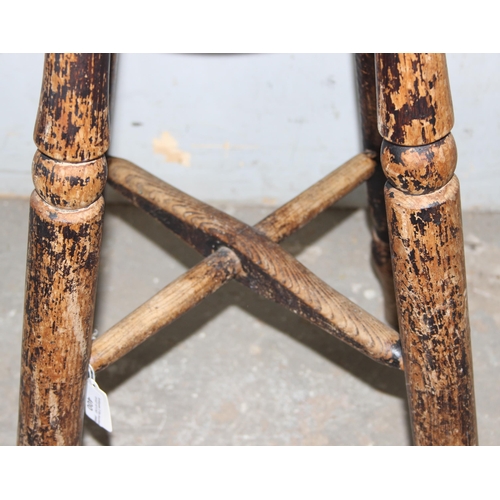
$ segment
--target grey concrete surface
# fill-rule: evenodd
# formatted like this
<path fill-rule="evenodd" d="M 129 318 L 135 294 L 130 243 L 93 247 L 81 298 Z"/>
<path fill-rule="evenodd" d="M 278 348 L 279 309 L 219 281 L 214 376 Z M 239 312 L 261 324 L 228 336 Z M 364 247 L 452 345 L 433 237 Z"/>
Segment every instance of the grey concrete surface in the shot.
<path fill-rule="evenodd" d="M 109 396 L 114 428 L 110 435 L 86 418 L 84 437 L 85 445 L 407 445 L 411 443 L 403 373 L 379 365 L 277 305 L 261 299 L 241 285 L 231 282 L 161 332 L 97 376 L 97 382 Z M 100 334 L 186 270 L 201 258 L 156 222 L 129 205 L 109 205 L 106 215 L 95 326 Z M 464 213 L 464 225 L 480 445 L 500 445 L 500 304 L 500 213 Z M 321 278 L 377 317 L 383 316 L 380 289 L 368 263 L 369 233 L 365 212 L 360 210 L 328 210 L 282 245 Z M 15 445 L 28 214 L 28 199 L 0 199 L 0 399 L 0 445 Z M 251 225 L 269 213 L 269 209 L 227 206 L 220 207 Z"/>

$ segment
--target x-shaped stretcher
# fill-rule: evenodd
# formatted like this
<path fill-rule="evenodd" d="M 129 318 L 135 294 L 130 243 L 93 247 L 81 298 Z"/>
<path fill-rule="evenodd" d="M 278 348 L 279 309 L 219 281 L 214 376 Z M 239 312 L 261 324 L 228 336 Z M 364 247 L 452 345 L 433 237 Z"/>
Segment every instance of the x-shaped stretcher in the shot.
<path fill-rule="evenodd" d="M 278 245 L 280 241 L 294 232 L 370 177 L 376 166 L 373 153 L 365 152 L 353 158 L 252 227 L 190 196 L 162 181 L 128 161 L 112 157 L 108 159 L 108 183 L 133 203 L 162 223 L 205 257 L 202 261 L 171 283 L 97 339 L 93 344 L 90 363 L 96 372 L 104 369 L 183 314 L 231 279 L 235 279 L 261 295 L 280 304 L 365 354 L 376 361 L 402 369 L 401 347 L 398 333 L 378 320 L 329 286 Z"/>

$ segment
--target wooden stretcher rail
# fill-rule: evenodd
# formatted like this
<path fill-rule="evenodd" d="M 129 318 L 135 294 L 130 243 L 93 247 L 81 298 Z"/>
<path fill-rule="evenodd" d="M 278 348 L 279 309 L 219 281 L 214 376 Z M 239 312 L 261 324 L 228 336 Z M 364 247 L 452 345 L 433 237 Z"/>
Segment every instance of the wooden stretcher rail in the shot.
<path fill-rule="evenodd" d="M 326 199 L 339 199 L 324 187 L 332 183 L 332 179 L 349 179 L 348 183 L 352 185 L 347 164 L 343 166 L 340 175 L 331 174 L 311 188 L 300 195 L 253 228 L 191 197 L 154 177 L 126 160 L 109 158 L 109 183 L 136 205 L 149 213 L 203 254 L 208 255 L 222 247 L 229 247 L 239 259 L 241 267 L 235 278 L 258 293 L 281 304 L 354 347 L 373 359 L 386 364 L 402 368 L 398 334 L 361 309 L 322 281 L 270 239 L 279 240 L 302 225 L 328 206 Z M 146 324 L 138 335 L 139 343 L 155 332 L 148 325 L 153 321 L 147 318 L 148 302 L 97 340 L 94 346 L 91 363 L 96 371 L 110 363 L 99 363 L 101 347 L 113 336 L 118 344 L 122 343 L 120 331 L 126 324 L 127 332 L 137 312 Z M 214 289 L 207 283 L 204 288 L 185 301 L 179 314 L 174 311 L 164 312 L 162 321 L 158 322 L 159 328 L 164 326 L 194 305 Z M 367 153 L 354 158 L 351 164 L 358 173 L 359 184 L 374 166 L 374 162 Z M 190 272 L 159 293 L 166 295 L 174 293 Z M 280 217 L 275 217 L 278 212 L 283 216 L 297 214 L 294 219 L 285 224 Z M 309 203 L 311 193 L 315 194 L 316 203 Z M 134 335 L 130 331 L 129 343 Z M 229 272 L 225 280 L 233 276 Z"/>
<path fill-rule="evenodd" d="M 106 332 L 94 342 L 90 362 L 96 372 L 105 368 L 122 357 L 158 331 L 172 322 L 197 304 L 204 298 L 235 276 L 240 264 L 238 257 L 226 248 L 222 247 L 183 275 L 167 286 Z M 353 158 L 267 217 L 255 226 L 273 241 L 278 242 L 302 226 L 364 181 L 373 173 L 374 165 L 371 153 L 357 155 Z"/>
<path fill-rule="evenodd" d="M 265 234 L 267 238 L 277 243 L 302 227 L 318 215 L 373 175 L 375 168 L 375 154 L 371 152 L 366 152 L 357 155 L 339 167 L 286 204 L 279 208 L 256 225 L 255 228 Z"/>
<path fill-rule="evenodd" d="M 119 359 L 193 307 L 236 275 L 240 267 L 239 259 L 231 250 L 222 247 L 168 285 L 110 329 L 95 341 L 92 350 L 90 363 L 96 372 L 102 370 Z"/>

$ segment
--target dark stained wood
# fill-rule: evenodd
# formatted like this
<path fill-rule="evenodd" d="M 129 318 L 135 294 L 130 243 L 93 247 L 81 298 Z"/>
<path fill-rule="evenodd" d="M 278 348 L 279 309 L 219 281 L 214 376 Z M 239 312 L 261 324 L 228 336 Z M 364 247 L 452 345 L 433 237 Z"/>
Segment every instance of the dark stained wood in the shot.
<path fill-rule="evenodd" d="M 384 297 L 385 317 L 387 322 L 397 330 L 398 324 L 392 267 L 390 256 L 390 249 L 384 193 L 386 178 L 380 163 L 380 151 L 382 138 L 378 131 L 377 122 L 377 109 L 375 63 L 375 54 L 362 53 L 355 56 L 357 81 L 358 97 L 363 145 L 364 150 L 373 152 L 376 162 L 376 166 L 373 174 L 367 181 L 368 202 L 372 227 L 371 261 L 376 275 L 381 285 Z"/>
<path fill-rule="evenodd" d="M 98 54 L 50 54 L 46 56 L 39 112 L 35 129 L 35 141 L 38 147 L 33 163 L 33 179 L 35 187 L 31 202 L 20 391 L 18 441 L 19 445 L 80 445 L 83 426 L 84 399 L 91 345 L 94 305 L 104 209 L 103 191 L 106 181 L 107 169 L 105 155 L 108 142 L 108 84 L 109 56 Z"/>
<path fill-rule="evenodd" d="M 409 147 L 401 146 L 384 141 L 382 145 L 382 159 L 385 174 L 391 183 L 403 192 L 413 195 L 428 194 L 446 185 L 452 178 L 457 162 L 457 155 L 456 144 L 451 133 L 442 139 L 431 144 L 415 147 Z"/>
<path fill-rule="evenodd" d="M 47 54 L 45 58 L 44 74 L 38 114 L 34 135 L 35 144 L 42 153 L 54 159 L 69 162 L 86 162 L 104 155 L 109 146 L 109 127 L 108 104 L 110 54 Z"/>
<path fill-rule="evenodd" d="M 228 280 L 235 276 L 241 268 L 238 257 L 229 249 L 222 247 L 167 286 L 106 332 L 93 343 L 90 363 L 96 372 L 102 370 L 119 359 L 200 302 L 204 298 L 218 289 Z"/>
<path fill-rule="evenodd" d="M 404 146 L 417 146 L 429 144 L 445 137 L 452 130 L 454 119 L 451 95 L 449 87 L 445 54 L 390 54 L 377 54 L 377 63 L 379 132 L 387 141 Z"/>
<path fill-rule="evenodd" d="M 379 153 L 382 138 L 378 130 L 377 119 L 376 79 L 375 68 L 375 54 L 367 53 L 355 54 L 357 85 L 358 101 L 360 114 L 363 145 L 363 149 Z"/>
<path fill-rule="evenodd" d="M 390 326 L 399 331 L 398 316 L 396 302 L 396 296 L 393 271 L 391 256 L 390 243 L 380 239 L 375 231 L 372 231 L 371 252 L 371 259 L 372 267 L 379 281 L 383 293 L 384 305 L 384 313 L 385 319 Z"/>
<path fill-rule="evenodd" d="M 454 177 L 447 185 L 434 193 L 418 196 L 409 196 L 388 184 L 387 194 L 388 214 L 391 227 L 394 264 L 401 328 L 401 336 L 414 432 L 415 443 L 421 445 L 464 445 L 477 444 L 470 335 L 458 180 Z"/>
<path fill-rule="evenodd" d="M 397 332 L 387 327 L 327 285 L 281 248 L 256 230 L 176 189 L 129 162 L 118 158 L 109 158 L 109 181 L 111 185 L 136 205 L 152 215 L 206 257 L 222 246 L 230 248 L 239 258 L 242 268 L 236 279 L 256 292 L 279 303 L 374 359 L 391 366 L 401 367 L 400 348 Z"/>
<path fill-rule="evenodd" d="M 71 163 L 54 160 L 37 151 L 35 154 L 32 167 L 32 173 L 35 189 L 41 198 L 52 206 L 74 210 L 87 207 L 96 201 L 101 195 L 105 187 L 107 175 L 107 164 L 105 156 L 83 163 Z"/>
<path fill-rule="evenodd" d="M 109 330 L 94 342 L 92 349 L 91 363 L 96 372 L 105 368 L 177 318 L 241 271 L 241 264 L 236 254 L 225 247 L 221 247 L 199 264 L 162 290 Z M 300 227 L 367 178 L 373 171 L 374 163 L 370 155 L 361 154 L 346 163 L 257 224 L 255 228 L 264 233 L 266 237 L 277 243 Z"/>
<path fill-rule="evenodd" d="M 380 131 L 386 138 L 382 146 L 382 165 L 388 176 L 386 199 L 400 330 L 414 440 L 417 445 L 475 445 L 477 439 L 466 281 L 458 179 L 452 175 L 456 164 L 456 145 L 450 133 L 453 117 L 445 60 L 443 55 L 396 54 L 378 56 Z"/>
<path fill-rule="evenodd" d="M 252 228 L 172 187 L 123 159 L 110 159 L 111 185 L 203 254 L 206 259 L 164 289 L 95 342 L 91 357 L 97 371 L 104 368 L 234 277 L 259 294 L 281 304 L 375 360 L 405 370 L 414 439 L 418 445 L 477 445 L 471 349 L 458 181 L 454 175 L 457 148 L 451 134 L 453 115 L 445 59 L 442 54 L 379 54 L 375 63 L 371 54 L 359 54 L 357 60 L 364 153 L 356 157 Z M 31 445 L 80 444 L 82 431 L 85 385 L 91 345 L 92 322 L 104 203 L 102 196 L 107 174 L 105 154 L 109 141 L 110 54 L 50 54 L 46 56 L 41 99 L 34 137 L 38 148 L 33 164 L 34 191 L 31 202 L 22 361 L 18 443 Z M 402 348 L 397 334 L 327 285 L 276 244 L 370 176 L 368 188 L 373 225 L 372 257 L 390 309 L 391 283 L 390 259 L 394 270 Z M 385 191 L 387 222 L 381 193 L 383 180 L 378 155 L 381 139 L 375 129 L 375 114 L 383 140 L 380 160 L 388 180 Z M 375 72 L 378 83 L 378 99 L 375 107 Z"/>
<path fill-rule="evenodd" d="M 104 206 L 102 198 L 87 208 L 76 211 L 64 211 L 48 205 L 35 192 L 31 198 L 30 228 L 21 368 L 20 408 L 18 438 L 20 445 L 76 445 L 80 443 L 83 421 L 83 402 L 91 342 L 93 312 Z"/>

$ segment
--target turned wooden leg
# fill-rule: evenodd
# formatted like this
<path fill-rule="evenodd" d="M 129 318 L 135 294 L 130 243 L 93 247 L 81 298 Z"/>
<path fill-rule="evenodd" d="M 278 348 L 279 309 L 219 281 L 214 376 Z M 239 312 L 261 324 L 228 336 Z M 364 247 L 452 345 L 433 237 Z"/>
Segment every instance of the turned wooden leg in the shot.
<path fill-rule="evenodd" d="M 33 177 L 35 188 L 31 200 L 22 355 L 18 445 L 78 445 L 82 436 L 85 388 L 90 353 L 96 282 L 104 207 L 103 194 L 107 173 L 105 153 L 109 142 L 108 119 L 108 77 L 110 61 L 108 54 L 48 54 L 45 59 L 43 82 L 34 139 L 38 149 L 33 160 Z"/>
<path fill-rule="evenodd" d="M 381 149 L 382 165 L 388 179 L 385 194 L 397 298 L 398 315 L 414 440 L 417 445 L 475 445 L 477 441 L 472 365 L 459 189 L 459 182 L 454 174 L 457 158 L 455 142 L 450 132 L 453 125 L 453 114 L 445 56 L 438 54 L 378 54 L 377 61 L 379 131 L 384 139 Z"/>
<path fill-rule="evenodd" d="M 384 296 L 385 314 L 386 321 L 397 330 L 398 322 L 395 298 L 393 274 L 391 260 L 386 210 L 384 196 L 384 189 L 386 178 L 380 164 L 380 149 L 382 140 L 377 127 L 377 114 L 375 60 L 374 54 L 363 53 L 356 55 L 356 64 L 358 88 L 358 97 L 361 119 L 363 149 L 375 152 L 377 164 L 374 173 L 367 181 L 368 200 L 372 225 L 371 261 L 376 275 L 381 285 Z"/>

